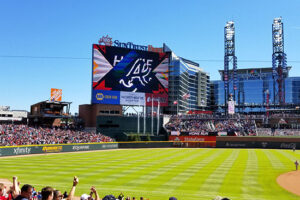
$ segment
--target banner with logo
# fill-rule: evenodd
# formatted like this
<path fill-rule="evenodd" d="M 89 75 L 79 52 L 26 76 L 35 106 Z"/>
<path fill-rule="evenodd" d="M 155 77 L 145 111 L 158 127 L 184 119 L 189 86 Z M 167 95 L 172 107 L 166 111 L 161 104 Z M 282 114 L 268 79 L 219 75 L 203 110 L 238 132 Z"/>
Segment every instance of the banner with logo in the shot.
<path fill-rule="evenodd" d="M 158 106 L 158 101 L 162 107 L 168 106 L 168 95 L 166 94 L 153 94 L 147 93 L 145 94 L 146 98 L 146 106 L 152 106 L 152 98 L 153 100 L 153 106 L 156 107 Z"/>
<path fill-rule="evenodd" d="M 93 90 L 92 99 L 92 103 L 99 104 L 115 104 L 119 105 L 120 103 L 120 92 L 118 91 L 113 91 L 97 90 Z"/>
<path fill-rule="evenodd" d="M 7 156 L 26 155 L 32 154 L 53 153 L 67 152 L 82 151 L 98 150 L 107 149 L 115 149 L 119 148 L 118 143 L 97 143 L 99 144 L 92 143 L 94 144 L 76 144 L 64 145 L 60 144 L 54 145 L 31 145 L 27 146 L 11 147 L 0 147 L 0 157 L 3 156 Z"/>
<path fill-rule="evenodd" d="M 228 101 L 228 114 L 234 114 L 235 112 L 235 102 L 233 101 Z"/>
<path fill-rule="evenodd" d="M 169 141 L 216 141 L 216 136 L 178 136 L 170 135 L 169 137 Z"/>
<path fill-rule="evenodd" d="M 50 101 L 61 101 L 62 99 L 62 89 L 51 88 Z"/>
<path fill-rule="evenodd" d="M 137 105 L 144 106 L 145 102 L 145 93 L 129 92 L 120 92 L 120 104 L 123 105 Z"/>

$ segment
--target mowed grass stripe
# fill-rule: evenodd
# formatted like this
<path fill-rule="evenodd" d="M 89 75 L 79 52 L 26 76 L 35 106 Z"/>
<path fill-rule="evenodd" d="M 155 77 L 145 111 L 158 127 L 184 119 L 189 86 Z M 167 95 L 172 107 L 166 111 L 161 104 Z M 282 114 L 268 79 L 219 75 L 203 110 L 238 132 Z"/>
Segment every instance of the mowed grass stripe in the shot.
<path fill-rule="evenodd" d="M 281 150 L 277 152 L 281 154 L 286 158 L 288 159 L 292 162 L 295 162 L 296 160 L 300 161 L 300 150 L 298 150 L 294 152 L 290 150 Z"/>
<path fill-rule="evenodd" d="M 208 162 L 209 162 L 209 160 L 213 159 L 215 152 L 209 151 L 205 151 L 204 154 L 194 154 L 197 156 L 189 156 L 192 155 L 190 152 L 186 152 L 186 157 L 189 159 L 180 160 L 182 161 L 177 161 L 174 163 L 170 163 L 169 166 L 168 170 L 163 174 L 158 177 L 155 178 L 159 180 L 159 182 L 154 183 L 153 180 L 149 181 L 148 183 L 154 192 L 159 193 L 163 191 L 168 191 L 170 195 L 171 194 L 178 193 L 179 191 L 178 187 L 182 185 L 185 180 L 186 180 L 192 175 L 200 169 L 198 168 L 201 168 L 200 162 L 202 165 Z"/>
<path fill-rule="evenodd" d="M 263 188 L 260 184 L 258 180 L 258 161 L 257 156 L 254 150 L 246 150 L 248 153 L 248 157 L 246 165 L 246 167 L 244 170 L 242 186 L 242 199 L 249 200 L 247 199 L 263 200 L 262 189 Z"/>
<path fill-rule="evenodd" d="M 212 196 L 219 193 L 220 188 L 223 182 L 225 177 L 231 168 L 231 166 L 234 161 L 238 157 L 239 153 L 239 151 L 230 151 L 230 152 L 229 156 L 219 159 L 212 164 L 214 164 L 208 171 L 204 172 L 209 175 L 204 180 L 201 184 L 196 194 L 199 195 L 204 196 L 203 191 L 205 191 L 205 195 Z M 226 166 L 229 165 L 230 167 Z"/>
<path fill-rule="evenodd" d="M 205 159 L 203 162 L 199 163 L 199 167 L 197 172 L 193 174 L 180 186 L 175 189 L 182 194 L 183 194 L 187 192 L 192 193 L 195 197 L 198 196 L 205 196 L 206 192 L 205 190 L 201 190 L 201 189 L 204 185 L 204 184 L 207 179 L 211 174 L 211 172 L 215 170 L 220 164 L 230 156 L 232 152 L 229 150 L 223 150 L 225 151 L 219 150 L 213 150 L 214 154 L 211 156 Z"/>
<path fill-rule="evenodd" d="M 86 172 L 89 170 L 89 166 L 95 166 L 95 160 L 99 161 L 98 155 L 103 153 L 101 151 L 97 152 L 81 153 L 84 155 L 88 154 L 89 156 L 82 156 L 82 159 L 73 159 L 73 156 L 78 157 L 78 154 L 52 154 L 36 156 L 40 158 L 39 160 L 45 159 L 48 161 L 48 165 L 43 164 L 40 170 L 33 170 L 29 166 L 24 169 L 19 173 L 17 173 L 18 176 L 22 175 L 23 180 L 31 180 L 33 176 L 35 178 L 32 184 L 41 182 L 39 181 L 56 182 L 65 181 L 69 177 L 73 177 L 74 175 L 81 176 L 81 183 L 85 183 Z M 112 165 L 110 161 L 121 160 L 125 163 L 130 161 L 130 159 L 135 160 L 141 160 L 146 154 L 137 154 L 133 153 L 129 153 L 126 151 L 117 151 L 121 154 L 112 154 L 116 157 L 111 156 L 111 152 L 106 151 L 102 154 L 108 153 L 109 155 L 104 159 L 100 160 L 103 171 L 108 171 L 119 167 L 116 162 Z M 59 161 L 61 160 L 62 156 L 72 161 L 68 163 L 73 163 L 73 167 L 67 167 L 61 166 Z M 32 156 L 28 157 L 24 157 L 24 163 L 28 163 L 32 157 Z M 36 176 L 33 174 L 43 174 L 43 176 Z M 22 172 L 29 171 L 30 173 L 22 174 Z M 30 165 L 37 166 L 32 161 Z M 20 157 L 16 157 L 15 160 L 20 160 Z M 87 179 L 87 183 L 91 181 Z M 86 162 L 82 162 L 83 159 Z M 89 157 L 90 161 L 87 160 Z"/>
<path fill-rule="evenodd" d="M 160 162 L 154 163 L 153 164 L 150 168 L 148 168 L 140 173 L 141 176 L 137 177 L 136 178 L 132 180 L 127 182 L 127 184 L 133 186 L 137 189 L 142 189 L 149 188 L 149 185 L 155 187 L 154 185 L 151 185 L 151 180 L 157 177 L 173 168 L 177 167 L 176 163 L 179 162 L 177 161 L 186 157 L 186 153 L 191 153 L 193 154 L 197 152 L 192 152 L 182 151 L 182 154 L 176 153 L 173 154 L 169 159 L 165 159 Z M 210 151 L 207 149 L 205 150 L 198 151 L 197 154 L 199 157 L 204 156 Z"/>
<path fill-rule="evenodd" d="M 220 177 L 219 184 L 217 184 L 216 188 L 220 187 L 219 192 L 220 196 L 228 196 L 230 195 L 228 191 L 229 187 L 230 189 L 231 197 L 234 199 L 240 199 L 240 196 L 242 192 L 241 189 L 240 185 L 242 184 L 243 178 L 244 169 L 245 169 L 248 156 L 246 151 L 244 150 L 238 150 L 240 149 L 233 151 L 231 156 L 225 161 L 222 163 L 222 167 L 225 172 L 227 172 L 225 176 L 226 177 Z"/>
<path fill-rule="evenodd" d="M 169 158 L 170 154 L 169 152 L 164 152 L 160 154 L 154 154 L 151 152 L 142 150 L 138 151 L 130 150 L 126 152 L 129 154 L 136 154 L 139 156 L 134 156 L 134 159 L 130 158 L 126 154 L 123 161 L 116 163 L 112 163 L 108 160 L 106 160 L 102 161 L 103 166 L 102 164 L 101 169 L 100 169 L 96 167 L 91 169 L 88 169 L 91 174 L 99 174 L 98 179 L 93 181 L 95 183 L 101 183 L 101 185 L 110 185 L 114 186 L 117 181 L 120 186 L 120 184 L 118 180 L 123 176 L 124 176 L 129 173 L 137 173 L 138 169 L 143 169 L 148 163 L 165 158 Z M 92 177 L 88 179 L 86 180 L 90 180 L 94 178 Z M 114 159 L 113 157 L 109 159 Z M 152 156 L 155 155 L 155 157 Z"/>
<path fill-rule="evenodd" d="M 176 154 L 181 156 L 184 157 L 184 152 L 177 150 L 179 151 L 169 152 L 167 156 L 162 156 L 162 153 L 158 152 L 155 154 L 152 153 L 152 156 L 156 155 L 160 155 L 157 157 L 157 156 L 155 157 L 160 159 L 153 160 L 152 157 L 149 157 L 149 162 L 144 163 L 141 165 L 135 166 L 123 172 L 121 176 L 118 177 L 118 184 L 123 185 L 127 187 L 136 186 L 135 184 L 130 184 L 130 182 L 132 182 L 149 171 L 150 171 L 154 170 L 152 168 L 156 166 L 161 167 L 163 167 L 163 163 L 168 163 L 169 159 L 170 160 L 176 159 Z M 114 181 L 114 180 L 110 181 L 103 184 L 111 184 L 113 187 Z"/>
<path fill-rule="evenodd" d="M 162 185 L 166 183 L 173 177 L 177 174 L 181 172 L 183 167 L 184 168 L 187 164 L 189 166 L 190 161 L 199 158 L 204 158 L 209 156 L 214 153 L 209 151 L 204 150 L 191 152 L 187 150 L 189 149 L 185 149 L 183 150 L 184 154 L 179 156 L 178 155 L 172 160 L 165 164 L 151 173 L 157 174 L 139 187 L 139 188 L 143 187 L 147 187 L 151 189 L 151 191 L 154 191 L 159 192 L 161 188 Z M 203 153 L 200 152 L 202 151 Z"/>

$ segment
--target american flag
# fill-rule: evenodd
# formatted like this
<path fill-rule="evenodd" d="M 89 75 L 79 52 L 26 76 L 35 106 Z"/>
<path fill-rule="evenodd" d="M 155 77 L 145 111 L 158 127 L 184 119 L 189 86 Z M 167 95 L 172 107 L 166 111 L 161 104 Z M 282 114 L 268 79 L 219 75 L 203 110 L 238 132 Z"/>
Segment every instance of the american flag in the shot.
<path fill-rule="evenodd" d="M 187 93 L 183 95 L 183 99 L 185 99 L 185 100 L 189 98 L 191 96 L 189 95 L 191 94 Z"/>

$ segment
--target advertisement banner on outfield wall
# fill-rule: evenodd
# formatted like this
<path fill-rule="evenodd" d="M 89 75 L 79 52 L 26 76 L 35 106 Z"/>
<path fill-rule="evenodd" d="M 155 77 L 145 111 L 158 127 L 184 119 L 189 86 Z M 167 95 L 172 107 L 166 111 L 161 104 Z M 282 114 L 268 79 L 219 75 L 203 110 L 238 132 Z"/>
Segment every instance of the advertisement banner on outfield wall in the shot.
<path fill-rule="evenodd" d="M 111 149 L 115 149 L 119 148 L 118 143 L 103 143 L 99 144 L 86 144 L 66 145 L 39 145 L 35 146 L 31 145 L 30 146 L 10 147 L 6 147 L 0 148 L 0 156 L 10 156 L 23 155 L 36 154 L 51 153 L 68 152 L 83 151 L 98 150 Z"/>
<path fill-rule="evenodd" d="M 277 142 L 259 141 L 217 141 L 216 143 L 216 147 L 221 148 L 253 148 L 272 149 L 294 149 L 292 148 L 299 149 L 300 147 L 300 143 L 298 142 Z"/>
<path fill-rule="evenodd" d="M 172 135 L 170 136 L 169 137 L 169 141 L 200 141 L 198 142 L 203 141 L 216 141 L 216 136 L 176 136 Z"/>
<path fill-rule="evenodd" d="M 120 104 L 123 105 L 137 105 L 144 106 L 145 104 L 145 93 L 129 92 L 120 92 Z"/>

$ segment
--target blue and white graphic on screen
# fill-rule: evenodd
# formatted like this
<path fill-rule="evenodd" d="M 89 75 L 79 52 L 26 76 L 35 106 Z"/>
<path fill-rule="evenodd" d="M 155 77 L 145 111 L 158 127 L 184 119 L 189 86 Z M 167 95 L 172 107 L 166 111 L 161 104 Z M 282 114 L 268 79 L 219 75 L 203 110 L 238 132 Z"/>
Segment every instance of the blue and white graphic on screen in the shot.
<path fill-rule="evenodd" d="M 154 93 L 167 94 L 168 90 L 168 75 L 169 59 L 167 54 L 135 50 L 117 47 L 94 45 L 93 64 L 93 90 L 101 90 L 124 91 L 131 92 Z"/>

